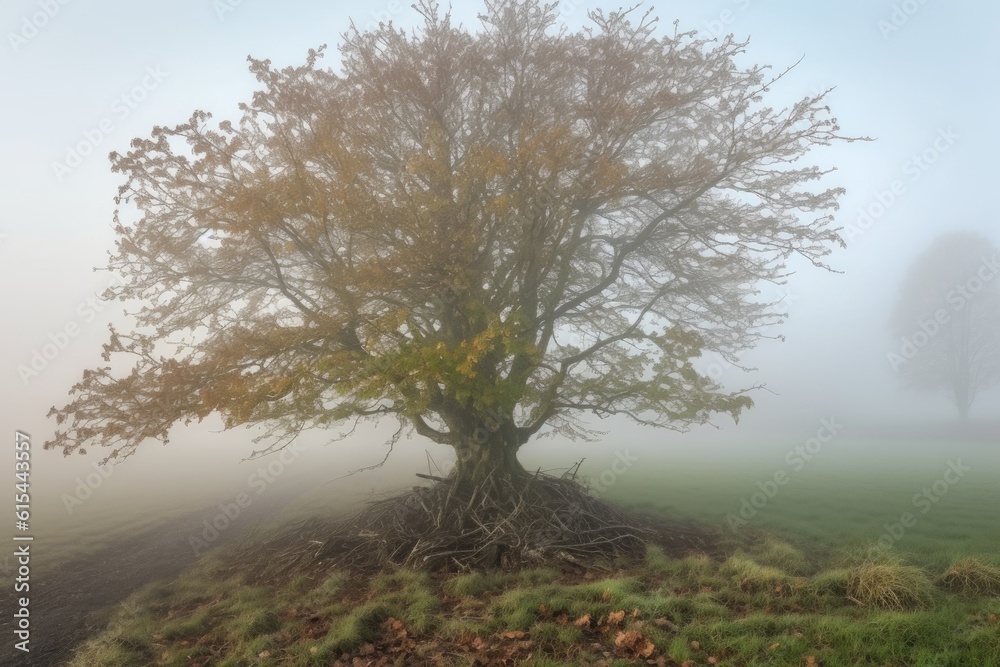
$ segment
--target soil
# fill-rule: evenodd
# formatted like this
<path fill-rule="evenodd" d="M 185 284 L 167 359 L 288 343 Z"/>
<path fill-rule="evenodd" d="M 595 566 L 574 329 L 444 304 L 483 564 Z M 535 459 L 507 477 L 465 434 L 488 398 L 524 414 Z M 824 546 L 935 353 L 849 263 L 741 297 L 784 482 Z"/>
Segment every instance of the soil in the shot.
<path fill-rule="evenodd" d="M 202 556 L 195 554 L 189 539 L 200 532 L 204 520 L 212 518 L 220 510 L 213 506 L 113 540 L 99 550 L 79 557 L 63 566 L 32 574 L 30 584 L 30 619 L 31 623 L 30 652 L 26 653 L 14 648 L 12 616 L 15 598 L 12 585 L 5 584 L 2 597 L 0 665 L 15 667 L 58 667 L 66 664 L 76 646 L 105 627 L 117 605 L 142 586 L 159 580 L 172 579 Z M 247 507 L 236 521 L 211 544 L 212 548 L 230 542 L 255 524 L 275 514 L 296 498 L 297 494 L 283 496 L 275 492 Z M 44 541 L 38 540 L 32 543 L 34 550 L 44 550 Z"/>

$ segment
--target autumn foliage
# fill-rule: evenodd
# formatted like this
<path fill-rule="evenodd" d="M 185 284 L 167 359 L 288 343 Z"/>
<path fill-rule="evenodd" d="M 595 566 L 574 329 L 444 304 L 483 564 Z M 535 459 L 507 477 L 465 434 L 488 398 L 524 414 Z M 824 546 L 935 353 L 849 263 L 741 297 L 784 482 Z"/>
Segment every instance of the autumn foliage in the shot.
<path fill-rule="evenodd" d="M 739 67 L 745 43 L 660 28 L 655 18 L 638 10 L 590 13 L 590 27 L 575 33 L 557 27 L 555 8 L 534 1 L 488 0 L 477 31 L 455 25 L 432 1 L 418 3 L 424 25 L 411 35 L 390 25 L 343 34 L 338 68 L 320 67 L 325 49 L 312 50 L 302 66 L 274 69 L 268 60 L 249 60 L 260 87 L 237 120 L 216 122 L 202 110 L 175 127 L 157 126 L 125 154 L 112 154 L 113 170 L 123 175 L 116 216 L 117 248 L 109 267 L 125 279 L 106 296 L 142 303 L 131 331 L 113 329 L 103 355 L 108 365 L 85 372 L 68 405 L 50 412 L 63 427 L 48 444 L 68 454 L 91 442 L 110 448 L 109 458 L 127 457 L 146 439 L 166 440 L 172 425 L 221 414 L 227 427 L 265 423 L 268 443 L 254 455 L 275 451 L 304 429 L 363 419 L 396 418 L 401 427 L 456 448 L 458 476 L 474 480 L 497 470 L 518 472 L 516 450 L 541 431 L 587 436 L 583 415 L 624 415 L 642 424 L 681 430 L 723 412 L 737 418 L 752 402 L 745 392 L 729 392 L 695 370 L 691 360 L 711 349 L 730 358 L 754 344 L 782 315 L 757 295 L 760 281 L 782 281 L 787 257 L 798 254 L 817 264 L 841 239 L 830 218 L 842 190 L 817 185 L 826 170 L 799 162 L 812 148 L 843 139 L 820 94 L 779 110 L 763 104 L 773 80 L 765 67 Z"/>

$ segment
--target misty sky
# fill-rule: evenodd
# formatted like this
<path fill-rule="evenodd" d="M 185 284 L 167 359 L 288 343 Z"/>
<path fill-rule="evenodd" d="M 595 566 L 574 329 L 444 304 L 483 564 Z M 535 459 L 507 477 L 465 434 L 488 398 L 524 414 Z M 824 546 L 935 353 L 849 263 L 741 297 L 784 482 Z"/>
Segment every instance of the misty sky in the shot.
<path fill-rule="evenodd" d="M 996 76 L 1000 52 L 994 33 L 1000 19 L 1000 5 L 965 0 L 948 3 L 931 0 L 805 3 L 791 0 L 678 0 L 656 6 L 665 32 L 677 18 L 681 29 L 752 38 L 743 63 L 771 64 L 778 71 L 802 58 L 802 63 L 773 89 L 771 101 L 778 106 L 835 85 L 828 99 L 845 135 L 875 137 L 875 142 L 838 145 L 815 155 L 821 163 L 839 168 L 827 182 L 848 188 L 836 221 L 848 230 L 849 247 L 827 258 L 840 275 L 797 263 L 786 301 L 791 317 L 780 330 L 787 342 L 763 344 L 748 360 L 761 370 L 750 378 L 733 369 L 721 369 L 721 380 L 733 387 L 764 380 L 775 394 L 758 394 L 759 407 L 745 420 L 752 425 L 815 424 L 823 415 L 854 419 L 950 418 L 947 399 L 901 393 L 885 357 L 893 348 L 886 332 L 887 313 L 908 264 L 940 234 L 954 229 L 975 229 L 1000 242 L 996 208 L 996 157 L 1000 152 L 996 120 Z M 0 376 L 6 428 L 30 431 L 39 445 L 55 427 L 44 416 L 50 405 L 64 403 L 67 390 L 86 366 L 97 364 L 108 320 L 121 306 L 96 300 L 110 276 L 92 271 L 113 247 L 112 214 L 120 177 L 111 173 L 106 156 L 155 126 L 184 122 L 194 109 L 209 110 L 217 120 L 238 117 L 237 103 L 248 100 L 257 83 L 247 71 L 246 55 L 270 59 L 278 66 L 301 64 L 309 48 L 330 44 L 326 62 L 336 67 L 338 39 L 352 17 L 361 28 L 383 17 L 409 27 L 418 18 L 406 0 L 332 3 L 315 0 L 175 0 L 148 4 L 115 0 L 7 0 L 0 8 L 0 70 L 5 100 L 0 110 L 3 143 L 0 263 L 4 284 L 4 352 Z M 24 379 L 17 370 L 68 327 L 75 334 L 38 375 Z M 211 436 L 228 465 L 250 450 L 242 433 Z M 571 28 L 584 23 L 587 9 L 617 5 L 579 1 L 563 3 L 564 20 Z M 1000 415 L 996 390 L 973 405 L 973 417 Z M 463 24 L 476 26 L 477 3 L 462 3 L 453 12 Z M 378 457 L 352 443 L 347 449 L 362 463 Z M 186 431 L 178 451 L 204 434 L 205 429 Z M 49 453 L 45 465 L 56 469 L 59 454 Z M 619 434 L 640 432 L 611 422 Z M 858 223 L 861 209 L 875 213 L 870 218 Z M 641 437 L 651 442 L 661 435 L 643 431 Z"/>

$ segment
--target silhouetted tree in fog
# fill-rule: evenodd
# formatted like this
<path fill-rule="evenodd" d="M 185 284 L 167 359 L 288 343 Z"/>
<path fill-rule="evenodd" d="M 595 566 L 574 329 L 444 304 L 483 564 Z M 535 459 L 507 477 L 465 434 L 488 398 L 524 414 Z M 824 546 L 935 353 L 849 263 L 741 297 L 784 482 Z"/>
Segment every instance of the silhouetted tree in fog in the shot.
<path fill-rule="evenodd" d="M 895 347 L 888 355 L 889 362 L 906 386 L 914 389 L 949 392 L 963 422 L 967 417 L 977 393 L 1000 384 L 1000 256 L 996 247 L 985 236 L 967 232 L 954 232 L 941 237 L 913 263 L 903 283 L 890 322 Z"/>

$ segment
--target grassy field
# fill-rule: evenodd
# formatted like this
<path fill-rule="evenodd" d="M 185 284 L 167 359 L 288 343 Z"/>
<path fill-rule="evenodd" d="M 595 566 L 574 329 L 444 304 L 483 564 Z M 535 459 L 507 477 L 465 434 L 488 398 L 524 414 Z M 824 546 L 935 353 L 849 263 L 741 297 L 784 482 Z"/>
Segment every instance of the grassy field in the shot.
<path fill-rule="evenodd" d="M 892 449 L 874 441 L 796 470 L 781 456 L 712 464 L 689 462 L 668 468 L 636 466 L 602 492 L 606 497 L 670 519 L 693 519 L 719 534 L 721 550 L 674 560 L 652 547 L 644 563 L 586 576 L 543 568 L 514 573 L 484 573 L 445 577 L 398 570 L 367 579 L 332 571 L 257 581 L 222 549 L 191 568 L 178 580 L 150 585 L 124 603 L 106 630 L 79 649 L 74 667 L 152 665 L 536 665 L 716 665 L 934 667 L 1000 665 L 1000 492 L 995 451 L 943 447 L 904 457 L 855 456 L 857 451 Z M 783 484 L 768 485 L 782 469 L 788 477 Z"/>

